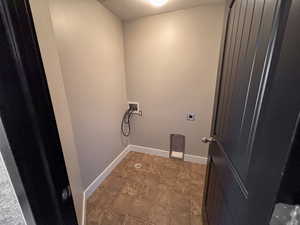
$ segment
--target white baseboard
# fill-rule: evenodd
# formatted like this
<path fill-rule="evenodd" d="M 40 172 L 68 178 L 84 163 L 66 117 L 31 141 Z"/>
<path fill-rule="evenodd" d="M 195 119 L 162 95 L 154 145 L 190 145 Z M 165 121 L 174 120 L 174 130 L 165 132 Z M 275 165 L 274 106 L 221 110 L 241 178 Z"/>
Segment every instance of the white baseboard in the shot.
<path fill-rule="evenodd" d="M 137 152 L 153 155 L 159 156 L 167 158 L 169 157 L 169 152 L 167 151 L 162 150 L 154 148 L 141 146 L 135 145 L 129 145 L 128 147 L 129 153 L 130 151 L 133 152 Z"/>
<path fill-rule="evenodd" d="M 84 192 L 84 195 L 86 199 L 89 198 L 100 185 L 104 180 L 107 176 L 109 176 L 113 169 L 123 160 L 129 151 L 129 144 L 112 162 L 108 165 L 100 175 L 88 186 Z"/>
<path fill-rule="evenodd" d="M 101 184 L 105 179 L 108 175 L 109 176 L 113 169 L 125 158 L 129 151 L 130 152 L 137 152 L 154 155 L 163 157 L 168 158 L 169 156 L 169 152 L 164 150 L 153 148 L 141 146 L 133 145 L 129 145 L 111 162 L 97 178 L 88 186 L 84 192 L 83 197 L 83 208 L 82 225 L 85 225 L 86 213 L 86 201 L 94 192 Z M 194 155 L 185 154 L 185 161 L 201 164 L 206 164 L 207 162 L 207 158 Z"/>
<path fill-rule="evenodd" d="M 86 222 L 86 201 L 85 192 L 84 190 L 83 197 L 83 203 L 82 208 L 83 206 L 82 211 L 82 218 L 81 225 L 85 225 L 86 224 L 85 220 Z"/>
<path fill-rule="evenodd" d="M 168 158 L 169 156 L 169 151 L 153 148 L 141 146 L 133 145 L 129 145 L 128 147 L 128 151 L 139 152 L 154 155 L 163 157 Z M 184 159 L 185 157 L 185 161 L 201 164 L 207 164 L 207 159 L 208 158 L 194 155 L 185 154 Z"/>
<path fill-rule="evenodd" d="M 83 208 L 82 225 L 85 225 L 86 215 L 86 202 L 87 200 L 95 191 L 101 184 L 105 179 L 108 175 L 109 176 L 113 169 L 125 158 L 129 151 L 129 146 L 127 146 L 111 163 L 107 166 L 101 174 L 97 176 L 95 180 L 87 187 L 83 194 Z"/>
<path fill-rule="evenodd" d="M 207 157 L 203 157 L 195 155 L 185 154 L 185 161 L 195 163 L 206 165 L 207 163 L 207 159 L 208 161 Z"/>

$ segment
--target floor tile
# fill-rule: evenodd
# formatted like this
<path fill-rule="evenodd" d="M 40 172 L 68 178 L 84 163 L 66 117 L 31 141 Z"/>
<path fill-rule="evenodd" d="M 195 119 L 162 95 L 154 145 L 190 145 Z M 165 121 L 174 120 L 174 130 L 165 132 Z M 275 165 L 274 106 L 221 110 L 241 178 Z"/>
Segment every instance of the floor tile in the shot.
<path fill-rule="evenodd" d="M 206 166 L 202 165 L 140 153 L 130 152 L 118 165 L 87 201 L 87 225 L 202 225 L 201 210 Z M 140 162 L 141 167 L 135 167 Z"/>
<path fill-rule="evenodd" d="M 98 221 L 99 225 L 123 225 L 125 220 L 125 216 L 121 214 L 115 213 L 116 212 L 109 210 L 105 210 L 100 216 Z"/>

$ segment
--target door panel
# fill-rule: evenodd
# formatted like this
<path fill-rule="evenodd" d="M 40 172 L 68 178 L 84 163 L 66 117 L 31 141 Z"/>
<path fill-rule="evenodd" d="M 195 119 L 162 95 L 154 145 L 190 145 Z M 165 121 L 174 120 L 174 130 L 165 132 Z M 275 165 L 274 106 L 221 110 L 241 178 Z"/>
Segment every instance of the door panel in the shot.
<path fill-rule="evenodd" d="M 240 214 L 238 205 L 233 205 L 234 201 L 232 201 L 232 192 L 227 184 L 221 182 L 226 182 L 227 179 L 222 179 L 222 176 L 230 175 L 222 169 L 227 169 L 219 165 L 225 166 L 224 162 L 222 162 L 222 158 L 213 156 L 215 160 L 210 162 L 210 180 L 208 190 L 207 199 L 207 203 L 208 223 L 211 224 L 234 225 L 238 225 L 238 218 L 237 214 Z M 226 187 L 226 189 L 223 188 Z"/>
<path fill-rule="evenodd" d="M 279 2 L 269 0 L 265 2 L 264 9 L 264 13 L 262 18 L 261 25 L 258 38 L 257 39 L 257 43 L 253 61 L 249 83 L 245 100 L 245 107 L 244 111 L 245 113 L 242 121 L 244 125 L 240 131 L 241 137 L 239 141 L 238 149 L 245 149 L 244 158 L 240 157 L 239 160 L 241 165 L 242 165 L 240 173 L 242 178 L 247 186 L 247 178 L 249 163 L 252 157 L 252 152 L 253 146 L 252 146 L 256 131 L 255 126 L 255 122 L 260 112 L 259 104 L 262 99 L 264 94 L 264 90 L 263 83 L 267 79 L 268 73 L 268 64 L 272 53 L 271 44 L 273 40 L 274 32 L 272 35 L 276 12 L 277 8 L 278 10 Z"/>
<path fill-rule="evenodd" d="M 221 116 L 220 128 L 217 134 L 221 145 L 223 146 L 224 150 L 240 176 L 245 169 L 245 163 L 247 154 L 245 154 L 246 148 L 239 149 L 236 145 L 237 141 L 236 140 L 241 132 L 242 119 L 241 118 L 243 111 L 243 106 L 245 103 L 245 99 L 247 95 L 247 89 L 251 75 L 256 44 L 263 12 L 264 1 L 255 1 L 251 0 L 255 6 L 254 10 L 248 7 L 244 10 L 244 17 L 236 16 L 233 19 L 238 21 L 232 21 L 233 27 L 237 27 L 236 24 L 244 24 L 233 31 L 234 38 L 231 38 L 230 43 L 226 44 L 231 46 L 228 55 L 226 52 L 223 76 L 224 77 L 221 88 L 223 89 L 221 98 L 219 103 L 221 106 L 218 111 Z M 238 57 L 242 48 L 237 47 L 238 43 L 237 42 L 239 34 L 249 35 L 242 39 L 240 45 L 247 46 L 245 51 L 246 57 L 239 60 Z M 246 1 L 236 0 L 232 8 L 234 14 L 240 14 L 242 3 L 248 2 Z M 249 27 L 249 32 L 243 32 L 245 21 L 247 21 L 246 16 L 248 16 L 250 20 L 254 19 Z M 246 68 L 242 73 L 236 70 L 241 68 Z M 239 76 L 243 73 L 243 77 Z M 237 98 L 239 94 L 241 97 Z"/>
<path fill-rule="evenodd" d="M 217 201 L 215 192 L 216 186 L 216 174 L 214 171 L 214 165 L 212 162 L 210 165 L 210 181 L 208 185 L 207 200 L 206 198 L 207 206 L 206 204 L 207 209 L 209 224 L 217 224 L 215 220 L 218 218 L 214 215 L 217 215 L 218 214 L 217 209 Z"/>
<path fill-rule="evenodd" d="M 214 165 L 215 170 L 210 173 L 216 173 L 217 181 L 214 183 L 217 183 L 216 189 L 220 189 L 216 192 L 222 193 L 222 197 L 224 201 L 224 210 L 231 215 L 235 216 L 230 216 L 232 221 L 239 225 L 240 218 L 242 218 L 243 214 L 243 207 L 246 203 L 247 197 L 246 198 L 245 188 L 242 183 L 232 165 L 219 143 L 215 142 L 215 143 L 211 144 L 210 153 L 212 157 L 212 162 Z"/>
<path fill-rule="evenodd" d="M 247 150 L 245 145 L 246 141 L 241 141 L 242 132 L 247 135 L 245 131 L 249 131 L 249 127 L 245 127 L 245 118 L 244 116 L 247 104 L 248 92 L 248 88 L 250 87 L 250 83 L 252 72 L 253 62 L 255 55 L 256 45 L 261 23 L 264 5 L 264 1 L 254 1 L 250 0 L 247 10 L 247 14 L 242 40 L 242 46 L 240 50 L 240 55 L 238 63 L 238 67 L 236 73 L 236 79 L 234 85 L 234 90 L 231 96 L 231 102 L 228 114 L 228 125 L 227 136 L 230 141 L 232 150 L 232 160 L 239 172 L 241 179 L 245 179 L 245 171 L 247 168 L 245 164 L 247 153 L 246 155 Z"/>
<path fill-rule="evenodd" d="M 277 5 L 277 1 L 245 0 L 238 0 L 234 2 L 230 15 L 230 20 L 228 28 L 228 37 L 226 45 L 225 52 L 218 112 L 218 120 L 215 134 L 236 171 L 244 182 L 246 182 L 247 172 L 251 156 L 249 138 L 251 136 L 252 122 L 256 108 L 256 101 L 259 97 L 259 88 L 261 80 L 261 76 L 265 63 L 265 58 L 267 53 L 269 40 L 273 23 L 275 9 Z"/>
<path fill-rule="evenodd" d="M 234 22 L 236 15 L 236 6 L 237 5 L 233 4 L 232 8 L 229 12 L 229 21 L 227 26 L 227 30 L 225 39 L 226 43 L 224 53 L 224 58 L 223 60 L 224 62 L 222 70 L 223 73 L 228 73 L 229 68 L 230 64 L 230 54 L 232 50 L 230 50 L 234 47 L 232 45 L 234 37 Z M 226 93 L 226 89 L 224 88 L 225 84 L 227 81 L 228 77 L 222 76 L 221 75 L 220 94 L 219 98 L 220 100 L 218 106 L 218 111 L 223 111 L 223 110 L 225 106 Z M 217 115 L 216 132 L 221 140 L 222 138 L 223 140 L 223 133 L 224 135 L 223 129 L 225 120 L 224 119 L 224 114 L 222 113 L 218 113 Z"/>

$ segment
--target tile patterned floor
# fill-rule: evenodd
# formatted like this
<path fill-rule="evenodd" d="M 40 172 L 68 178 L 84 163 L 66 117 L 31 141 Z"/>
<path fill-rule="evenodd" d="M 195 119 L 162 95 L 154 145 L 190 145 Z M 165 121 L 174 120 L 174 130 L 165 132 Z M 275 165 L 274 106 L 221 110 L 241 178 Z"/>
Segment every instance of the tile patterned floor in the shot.
<path fill-rule="evenodd" d="M 122 162 L 115 168 L 111 174 L 94 193 L 88 200 L 87 205 L 87 225 L 202 225 L 201 210 L 203 186 L 204 188 L 205 166 L 197 164 L 175 160 L 139 153 L 130 152 Z M 135 163 L 142 163 L 142 168 L 135 168 Z"/>

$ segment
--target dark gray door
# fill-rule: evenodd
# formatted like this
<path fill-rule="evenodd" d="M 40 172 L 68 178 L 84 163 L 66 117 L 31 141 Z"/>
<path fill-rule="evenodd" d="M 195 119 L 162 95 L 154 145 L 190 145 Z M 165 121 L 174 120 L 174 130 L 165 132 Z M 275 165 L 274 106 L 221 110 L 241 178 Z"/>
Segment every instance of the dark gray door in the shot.
<path fill-rule="evenodd" d="M 276 193 L 280 183 L 280 178 L 289 150 L 289 144 L 279 139 L 278 132 L 283 131 L 284 141 L 292 139 L 293 132 L 297 119 L 297 109 L 299 113 L 299 104 L 292 105 L 293 109 L 285 110 L 289 101 L 293 102 L 299 100 L 295 95 L 296 83 L 300 89 L 299 74 L 291 74 L 289 79 L 293 79 L 294 83 L 283 82 L 287 74 L 277 73 L 279 58 L 283 53 L 282 44 L 283 38 L 286 33 L 286 25 L 290 14 L 289 9 L 292 2 L 299 5 L 299 1 L 263 0 L 236 0 L 227 2 L 226 27 L 224 34 L 224 44 L 219 71 L 218 86 L 216 95 L 215 112 L 212 133 L 214 140 L 210 145 L 209 158 L 209 167 L 207 177 L 204 203 L 205 215 L 209 225 L 264 225 L 268 224 L 276 198 Z M 294 39 L 294 46 L 298 42 Z M 276 85 L 283 85 L 279 89 Z M 290 59 L 297 56 L 294 54 Z M 273 144 L 278 141 L 277 145 Z"/>

